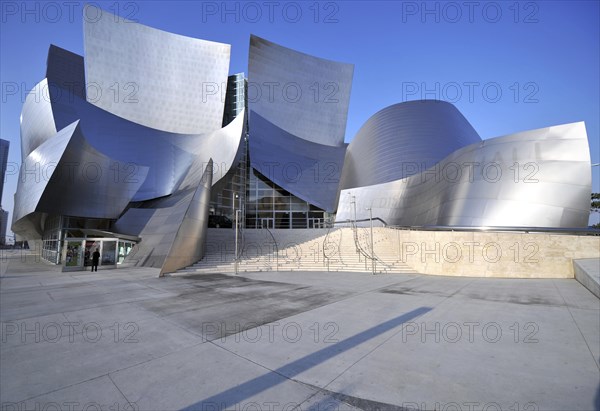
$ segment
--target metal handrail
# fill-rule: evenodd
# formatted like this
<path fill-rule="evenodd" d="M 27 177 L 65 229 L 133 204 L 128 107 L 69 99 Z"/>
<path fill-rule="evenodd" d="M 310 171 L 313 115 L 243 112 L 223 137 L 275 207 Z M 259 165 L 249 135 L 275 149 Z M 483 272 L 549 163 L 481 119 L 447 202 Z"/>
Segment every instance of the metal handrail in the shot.
<path fill-rule="evenodd" d="M 329 271 L 329 257 L 326 253 L 325 251 L 328 238 L 332 228 L 333 228 L 333 225 L 332 225 L 328 227 L 328 229 L 327 233 L 323 242 L 323 252 L 324 262 L 326 262 L 328 271 Z"/>
<path fill-rule="evenodd" d="M 279 264 L 278 263 L 278 259 L 279 251 L 276 239 L 275 238 L 271 231 L 270 231 L 268 227 L 264 226 L 266 227 L 263 227 L 270 235 L 273 240 L 274 246 L 275 244 L 276 254 L 276 271 L 278 271 Z"/>
<path fill-rule="evenodd" d="M 331 255 L 327 255 L 326 250 L 325 252 L 326 246 L 327 243 L 328 245 L 329 236 L 331 232 L 331 230 L 335 228 L 336 227 L 330 226 L 324 240 L 323 241 L 323 251 L 324 261 L 326 261 L 328 270 L 329 271 L 331 257 L 335 255 L 335 249 L 333 254 Z M 336 246 L 340 264 L 345 265 L 342 258 L 341 253 L 341 245 L 342 241 L 343 231 L 339 231 L 340 237 L 339 242 Z M 332 243 L 335 244 L 337 243 Z"/>
<path fill-rule="evenodd" d="M 373 219 L 381 222 L 385 227 L 395 229 L 421 231 L 471 231 L 494 232 L 513 232 L 536 233 L 549 233 L 564 234 L 587 235 L 596 236 L 600 235 L 600 229 L 594 228 L 562 227 L 546 227 L 524 226 L 459 226 L 431 225 L 412 226 L 390 225 L 384 220 L 378 217 L 374 217 Z M 348 221 L 336 221 L 330 224 L 348 224 Z M 360 219 L 350 223 L 365 222 L 369 222 L 369 219 Z"/>
<path fill-rule="evenodd" d="M 378 262 L 388 268 L 390 268 L 393 266 L 392 265 L 387 263 L 375 254 L 374 249 L 372 251 L 371 249 L 372 255 L 367 257 Z M 356 239 L 358 241 L 358 245 L 362 250 L 362 246 L 360 245 L 360 241 L 358 238 L 358 233 Z M 358 226 L 357 229 L 358 231 Z"/>
<path fill-rule="evenodd" d="M 331 223 L 329 223 L 333 225 L 338 224 L 348 224 L 348 222 L 355 222 L 353 223 L 360 222 L 368 222 L 372 221 L 370 219 L 366 218 L 368 219 L 362 219 L 343 221 L 336 221 Z M 376 220 L 381 222 L 384 226 L 388 226 L 387 222 L 384 220 L 378 217 L 374 217 L 372 220 L 375 221 Z"/>
<path fill-rule="evenodd" d="M 415 226 L 405 226 L 387 225 L 386 228 L 411 231 L 460 231 L 499 232 L 511 232 L 534 233 L 546 233 L 583 235 L 600 236 L 600 229 L 588 228 L 572 228 L 542 227 L 528 227 L 506 226 L 439 226 L 435 225 Z"/>
<path fill-rule="evenodd" d="M 367 259 L 372 261 L 379 262 L 378 261 L 385 265 L 388 265 L 384 263 L 376 256 L 375 257 L 374 250 L 372 250 L 373 254 L 372 256 L 367 253 L 362 247 L 358 238 L 358 228 L 353 220 L 352 222 L 351 220 L 351 224 L 353 232 L 355 245 L 360 254 L 361 254 Z"/>

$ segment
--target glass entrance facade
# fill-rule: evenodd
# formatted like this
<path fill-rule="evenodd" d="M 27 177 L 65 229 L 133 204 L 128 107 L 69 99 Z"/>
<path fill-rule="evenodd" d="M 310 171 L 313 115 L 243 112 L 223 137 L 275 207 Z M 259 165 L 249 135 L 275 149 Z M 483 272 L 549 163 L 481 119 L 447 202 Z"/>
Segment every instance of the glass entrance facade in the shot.
<path fill-rule="evenodd" d="M 297 197 L 270 181 L 256 170 L 251 169 L 249 173 L 246 207 L 246 228 L 269 228 L 282 229 L 305 228 L 319 228 L 325 225 L 325 215 L 324 211 Z"/>
<path fill-rule="evenodd" d="M 67 270 L 80 270 L 92 265 L 92 255 L 96 250 L 100 252 L 99 266 L 109 266 L 113 268 L 122 263 L 124 259 L 129 253 L 135 243 L 131 241 L 114 238 L 67 238 L 65 242 L 65 246 L 63 250 L 63 257 L 64 265 Z"/>

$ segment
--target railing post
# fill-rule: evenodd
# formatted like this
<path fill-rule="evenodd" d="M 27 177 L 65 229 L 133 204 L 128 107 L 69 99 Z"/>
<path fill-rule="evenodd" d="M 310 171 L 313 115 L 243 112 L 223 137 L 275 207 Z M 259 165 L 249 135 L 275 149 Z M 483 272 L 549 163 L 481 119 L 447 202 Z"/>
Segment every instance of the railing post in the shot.
<path fill-rule="evenodd" d="M 370 221 L 371 251 L 372 270 L 372 274 L 375 275 L 375 259 L 374 246 L 373 229 L 372 208 L 370 207 L 366 209 L 369 211 Z"/>
<path fill-rule="evenodd" d="M 234 271 L 235 275 L 238 275 L 238 243 L 239 221 L 239 214 L 242 212 L 239 209 L 235 211 L 235 252 L 234 267 Z"/>

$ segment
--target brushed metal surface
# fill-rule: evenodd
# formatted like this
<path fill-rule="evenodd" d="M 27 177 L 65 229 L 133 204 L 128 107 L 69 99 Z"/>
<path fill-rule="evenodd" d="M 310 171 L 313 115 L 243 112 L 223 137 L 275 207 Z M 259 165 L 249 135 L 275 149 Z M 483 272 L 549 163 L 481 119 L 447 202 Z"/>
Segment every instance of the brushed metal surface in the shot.
<path fill-rule="evenodd" d="M 26 156 L 21 166 L 19 178 L 15 195 L 12 225 L 12 231 L 28 239 L 41 238 L 40 216 L 34 216 L 41 198 L 60 159 L 65 151 L 78 124 L 74 122 L 57 133 Z M 42 166 L 45 170 L 42 176 Z"/>
<path fill-rule="evenodd" d="M 116 219 L 131 200 L 146 178 L 148 171 L 148 167 L 139 167 L 135 173 L 126 176 L 116 174 L 115 170 L 124 169 L 126 165 L 99 152 L 87 143 L 77 121 L 59 131 L 53 138 L 42 144 L 27 156 L 21 168 L 15 200 L 13 219 L 13 231 L 19 233 L 22 218 L 34 212 L 61 215 L 67 215 L 91 218 Z"/>
<path fill-rule="evenodd" d="M 46 76 L 26 97 L 21 114 L 22 169 L 15 199 L 13 232 L 38 240 L 48 214 L 115 220 L 114 231 L 139 236 L 144 256 L 140 263 L 161 268 L 161 274 L 186 266 L 203 257 L 211 189 L 239 163 L 243 137 L 249 132 L 250 167 L 295 196 L 328 212 L 337 212 L 337 222 L 355 218 L 368 218 L 367 207 L 372 208 L 374 216 L 396 225 L 548 227 L 586 227 L 588 219 L 591 178 L 589 147 L 584 123 L 573 123 L 517 133 L 483 141 L 454 105 L 437 101 L 412 101 L 389 106 L 370 117 L 348 146 L 344 139 L 354 65 L 317 58 L 251 35 L 249 54 L 248 109 L 222 128 L 224 100 L 231 46 L 168 33 L 122 19 L 88 4 L 84 26 L 85 58 L 53 45 L 49 49 Z"/>
<path fill-rule="evenodd" d="M 140 237 L 141 241 L 132 255 L 144 266 L 161 268 L 161 275 L 187 266 L 200 259 L 203 255 L 208 223 L 208 210 L 212 180 L 212 160 L 203 169 L 203 174 L 200 184 L 195 188 L 189 188 L 181 190 L 167 197 L 146 202 L 137 208 L 130 208 L 125 213 L 114 225 L 115 230 L 119 232 Z M 142 258 L 136 254 L 143 254 Z"/>
<path fill-rule="evenodd" d="M 353 65 L 319 58 L 284 47 L 253 35 L 250 39 L 248 101 L 250 130 L 249 149 L 251 166 L 279 186 L 301 199 L 329 212 L 335 211 L 346 145 L 344 141 L 353 70 Z"/>
<path fill-rule="evenodd" d="M 175 133 L 200 134 L 211 132 L 221 128 L 224 108 L 224 95 L 229 69 L 230 45 L 177 35 L 139 24 L 112 14 L 89 3 L 84 9 L 84 38 L 86 85 L 88 89 L 87 100 L 101 108 L 130 121 L 156 129 Z"/>
<path fill-rule="evenodd" d="M 46 76 L 50 87 L 58 87 L 69 91 L 81 98 L 86 99 L 85 69 L 83 56 L 77 54 L 67 50 L 51 44 L 49 48 L 47 61 Z M 92 92 L 96 91 L 94 87 L 91 87 Z"/>
<path fill-rule="evenodd" d="M 162 267 L 160 274 L 170 273 L 190 265 L 201 259 L 204 255 L 208 225 L 208 221 L 210 198 L 212 184 L 213 166 L 211 159 L 205 168 L 200 183 L 193 194 L 185 214 L 180 224 L 168 254 Z"/>
<path fill-rule="evenodd" d="M 415 226 L 422 225 L 455 226 L 570 227 L 586 227 L 588 222 L 591 187 L 591 175 L 590 154 L 584 122 L 578 122 L 527 131 L 490 139 L 464 147 L 449 155 L 435 166 L 406 178 L 385 183 L 342 190 L 338 207 L 337 221 L 354 220 L 354 199 L 357 219 L 369 218 L 366 208 L 373 207 L 373 217 L 381 218 L 391 225 Z"/>
<path fill-rule="evenodd" d="M 270 180 L 299 198 L 329 212 L 334 211 L 337 204 L 338 187 L 346 148 L 345 144 L 339 147 L 320 144 L 299 138 L 279 128 L 255 113 L 251 124 L 252 134 L 249 142 L 251 166 Z"/>
<path fill-rule="evenodd" d="M 350 143 L 345 157 L 341 188 L 345 189 L 383 183 L 401 179 L 428 169 L 459 148 L 482 140 L 463 115 L 451 103 L 431 100 L 420 100 L 400 103 L 382 109 L 367 120 Z"/>
<path fill-rule="evenodd" d="M 122 173 L 135 173 L 138 167 L 149 167 L 148 177 L 134 197 L 134 201 L 143 201 L 171 194 L 182 184 L 191 167 L 197 167 L 195 187 L 202 173 L 197 171 L 203 169 L 211 158 L 215 162 L 213 183 L 217 183 L 225 175 L 227 170 L 236 166 L 235 157 L 242 137 L 245 133 L 244 113 L 240 114 L 236 119 L 224 128 L 219 128 L 211 133 L 199 134 L 181 134 L 162 131 L 140 125 L 117 116 L 91 104 L 69 89 L 58 87 L 50 87 L 50 104 L 56 127 L 61 128 L 77 120 L 81 120 L 80 125 L 89 143 L 103 153 L 127 164 L 127 168 Z M 59 78 L 64 76 L 60 71 L 61 67 L 48 68 Z"/>
<path fill-rule="evenodd" d="M 40 216 L 45 213 L 95 218 L 117 218 L 131 201 L 144 201 L 171 195 L 182 190 L 195 190 L 202 180 L 207 164 L 216 158 L 215 174 L 210 178 L 214 184 L 224 177 L 229 169 L 235 167 L 241 139 L 245 132 L 245 112 L 240 115 L 224 128 L 219 127 L 210 133 L 200 134 L 180 134 L 158 130 L 134 123 L 95 106 L 84 99 L 79 89 L 69 86 L 68 78 L 80 79 L 84 76 L 81 57 L 55 46 L 50 46 L 47 73 L 50 77 L 40 82 L 28 95 L 22 110 L 21 129 L 23 163 L 22 172 L 27 173 L 17 188 L 13 228 L 16 233 L 37 238 L 41 235 Z M 74 181 L 64 181 L 51 173 L 56 168 L 73 173 Z"/>
<path fill-rule="evenodd" d="M 249 81 L 248 88 L 248 100 L 250 115 L 250 122 L 253 123 L 255 113 L 285 131 L 302 139 L 320 144 L 339 147 L 343 145 L 346 127 L 348 109 L 354 66 L 350 64 L 337 62 L 316 57 L 281 46 L 252 34 L 250 41 L 248 72 Z"/>
<path fill-rule="evenodd" d="M 2 201 L 4 189 L 4 185 L 6 176 L 6 171 L 8 163 L 8 157 L 10 146 L 10 141 L 6 140 L 0 139 L 0 211 L 2 208 Z M 1 236 L 0 239 L 2 241 L 4 241 Z M 0 235 L 2 235 L 1 231 Z"/>
<path fill-rule="evenodd" d="M 48 82 L 45 78 L 33 87 L 33 88 L 26 96 L 21 112 L 20 121 L 21 157 L 23 163 L 26 157 L 34 150 L 49 139 L 56 135 L 58 130 L 55 123 L 49 94 L 43 95 L 44 91 L 48 94 Z"/>

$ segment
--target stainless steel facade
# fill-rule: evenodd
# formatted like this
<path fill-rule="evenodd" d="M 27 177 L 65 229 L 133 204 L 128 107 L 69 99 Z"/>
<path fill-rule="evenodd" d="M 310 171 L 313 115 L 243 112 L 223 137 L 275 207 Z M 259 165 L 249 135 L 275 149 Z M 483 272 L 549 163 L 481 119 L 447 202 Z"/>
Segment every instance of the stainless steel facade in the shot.
<path fill-rule="evenodd" d="M 151 166 L 146 180 L 134 197 L 134 201 L 141 201 L 171 194 L 185 177 L 192 164 L 206 165 L 211 158 L 215 164 L 215 183 L 224 176 L 223 165 L 232 168 L 244 125 L 242 120 L 234 121 L 222 130 L 220 122 L 217 129 L 212 132 L 204 134 L 182 134 L 163 131 L 143 126 L 124 119 L 99 108 L 89 103 L 68 89 L 60 88 L 59 82 L 50 77 L 47 82 L 57 85 L 49 88 L 51 109 L 57 130 L 79 119 L 84 133 L 89 142 L 100 151 L 118 160 L 128 163 L 130 168 L 121 173 L 134 173 L 138 166 Z M 49 67 L 47 74 L 60 72 L 59 68 Z M 56 59 L 48 58 L 49 63 Z M 44 101 L 36 104 L 48 104 Z M 237 131 L 232 134 L 234 127 Z M 54 47 L 50 53 L 58 48 Z"/>
<path fill-rule="evenodd" d="M 186 134 L 200 134 L 212 132 L 221 128 L 223 116 L 223 101 L 229 68 L 230 45 L 197 39 L 166 32 L 126 20 L 91 5 L 86 5 L 84 12 L 84 38 L 86 79 L 89 102 L 109 112 L 138 124 L 164 131 Z"/>
<path fill-rule="evenodd" d="M 21 115 L 22 166 L 15 201 L 12 230 L 29 240 L 44 240 L 44 253 L 58 259 L 69 229 L 84 236 L 96 229 L 118 238 L 141 238 L 127 261 L 161 268 L 161 274 L 186 266 L 202 257 L 210 209 L 245 210 L 247 227 L 301 228 L 322 226 L 325 217 L 337 212 L 337 221 L 367 218 L 366 208 L 389 224 L 422 225 L 580 227 L 587 225 L 591 184 L 590 157 L 584 123 L 565 124 L 482 141 L 469 123 L 452 104 L 433 101 L 404 102 L 381 110 L 366 122 L 349 146 L 343 142 L 354 66 L 313 57 L 252 36 L 250 42 L 248 89 L 241 74 L 230 83 L 230 115 L 224 116 L 225 100 L 221 92 L 226 89 L 230 46 L 170 34 L 121 19 L 91 6 L 86 6 L 85 58 L 52 45 L 49 50 L 46 77 L 26 96 Z M 115 100 L 115 91 L 125 98 L 128 84 L 132 82 L 136 101 Z"/>
<path fill-rule="evenodd" d="M 5 211 L 2 207 L 2 202 L 4 187 L 5 175 L 8 162 L 8 157 L 10 142 L 6 140 L 0 139 L 0 245 L 6 244 L 6 238 L 8 223 L 8 211 Z"/>
<path fill-rule="evenodd" d="M 301 199 L 310 203 L 328 212 L 333 212 L 336 206 L 338 190 L 346 146 L 344 145 L 338 147 L 320 144 L 305 140 L 286 132 L 254 113 L 251 118 L 251 134 L 249 143 L 251 167 L 273 182 Z"/>
<path fill-rule="evenodd" d="M 379 184 L 348 188 L 341 192 L 337 215 L 337 221 L 369 218 L 368 208 L 372 208 L 373 215 L 392 225 L 413 226 L 431 225 L 460 226 L 585 227 L 588 223 L 591 186 L 591 171 L 589 147 L 584 122 L 579 122 L 517 133 L 472 144 L 455 151 L 432 167 L 414 172 L 405 178 Z"/>
<path fill-rule="evenodd" d="M 327 212 L 333 212 L 336 206 L 344 155 L 346 148 L 344 141 L 353 70 L 353 65 L 322 59 L 283 47 L 256 36 L 250 36 L 248 97 L 250 129 L 249 151 L 251 167 L 285 190 Z"/>
<path fill-rule="evenodd" d="M 54 136 L 57 132 L 51 102 L 49 96 L 49 87 L 47 79 L 44 79 L 36 85 L 26 96 L 21 113 L 20 120 L 21 154 L 23 163 L 27 156 L 39 146 Z M 44 89 L 46 94 L 44 96 Z"/>
<path fill-rule="evenodd" d="M 480 137 L 463 115 L 450 103 L 431 100 L 418 100 L 393 105 L 385 108 L 375 114 L 361 127 L 349 146 L 345 157 L 341 188 L 359 187 L 398 180 L 434 165 L 459 148 L 481 141 Z"/>
<path fill-rule="evenodd" d="M 239 161 L 240 141 L 245 134 L 246 116 L 243 107 L 237 117 L 222 128 L 224 103 L 220 93 L 202 100 L 201 87 L 209 83 L 219 87 L 226 85 L 229 62 L 229 46 L 166 33 L 122 20 L 115 21 L 113 16 L 101 10 L 102 19 L 84 22 L 86 58 L 54 46 L 50 47 L 45 78 L 26 97 L 21 116 L 22 167 L 15 200 L 13 230 L 29 240 L 52 239 L 52 244 L 66 243 L 67 230 L 45 225 L 49 221 L 77 221 L 79 234 L 90 228 L 100 228 L 117 236 L 139 235 L 141 242 L 136 249 L 150 250 L 146 259 L 138 264 L 161 267 L 161 273 L 190 264 L 200 258 L 203 247 L 211 187 L 224 177 Z M 126 80 L 138 81 L 139 101 L 128 106 L 110 105 L 98 95 L 92 96 L 90 91 Z M 130 215 L 148 213 L 153 207 L 155 216 L 140 227 L 132 227 Z M 165 229 L 166 223 L 172 235 L 157 242 L 154 233 Z M 103 88 L 103 96 L 112 90 Z M 92 15 L 88 5 L 86 17 Z M 61 250 L 47 254 L 59 255 Z"/>
<path fill-rule="evenodd" d="M 337 147 L 343 145 L 344 141 L 351 86 L 354 68 L 352 64 L 341 63 L 316 57 L 281 46 L 259 37 L 251 35 L 250 43 L 248 70 L 249 74 L 248 95 L 251 123 L 255 113 L 282 130 L 301 139 L 319 144 Z"/>
<path fill-rule="evenodd" d="M 6 140 L 0 139 L 0 209 L 2 202 L 4 187 L 5 175 L 8 162 L 8 157 L 10 142 Z"/>
<path fill-rule="evenodd" d="M 161 268 L 161 275 L 192 264 L 202 258 L 204 254 L 208 216 L 210 193 L 212 182 L 212 161 L 204 166 L 200 184 L 195 188 L 183 189 L 167 197 L 148 202 L 140 207 L 131 208 L 115 223 L 114 228 L 119 232 L 137 235 L 143 239 L 140 245 L 126 260 L 137 262 L 141 265 Z"/>
<path fill-rule="evenodd" d="M 0 245 L 3 245 L 7 243 L 7 238 L 6 236 L 8 223 L 9 213 L 1 208 L 0 209 Z"/>
<path fill-rule="evenodd" d="M 138 167 L 135 174 L 124 178 L 115 178 L 115 170 L 125 169 L 127 165 L 101 153 L 88 144 L 80 130 L 78 122 L 74 122 L 38 147 L 27 156 L 21 168 L 15 202 L 13 230 L 17 232 L 24 232 L 42 234 L 43 228 L 35 224 L 38 220 L 30 214 L 42 213 L 93 218 L 116 219 L 131 200 L 147 176 L 148 167 Z"/>

